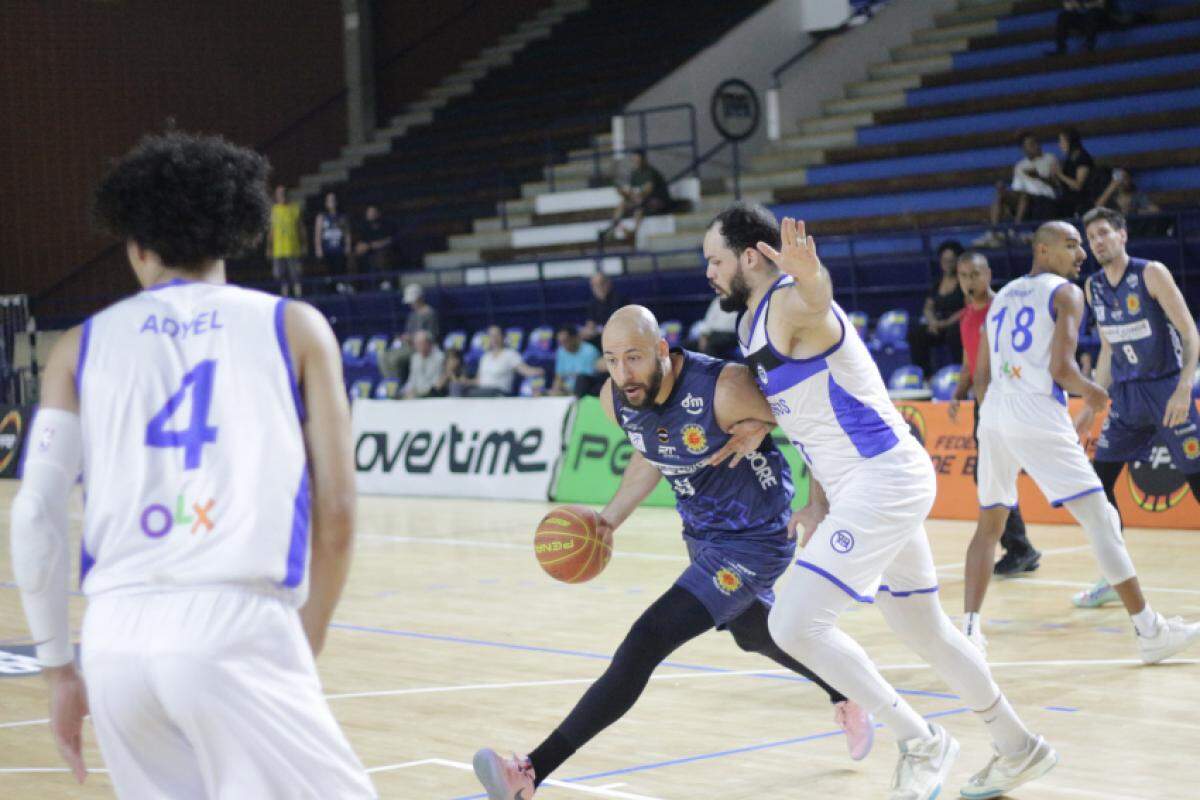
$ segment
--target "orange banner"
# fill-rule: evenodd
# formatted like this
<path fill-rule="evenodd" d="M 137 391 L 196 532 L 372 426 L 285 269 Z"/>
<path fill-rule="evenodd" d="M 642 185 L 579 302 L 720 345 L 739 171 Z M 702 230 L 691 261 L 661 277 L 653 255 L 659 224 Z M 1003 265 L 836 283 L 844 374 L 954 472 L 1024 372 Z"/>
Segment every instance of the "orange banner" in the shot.
<path fill-rule="evenodd" d="M 956 422 L 949 418 L 948 403 L 920 402 L 897 402 L 897 406 L 931 456 L 938 476 L 938 494 L 931 514 L 933 518 L 976 520 L 978 516 L 977 493 L 972 475 L 978 454 L 972 434 L 973 402 L 963 402 Z M 1118 480 L 1116 494 L 1124 524 L 1131 527 L 1200 529 L 1200 504 L 1192 494 L 1183 474 L 1175 468 L 1165 447 L 1154 445 L 1149 461 L 1128 465 Z M 1071 524 L 1075 521 L 1066 510 L 1053 508 L 1028 475 L 1021 473 L 1018 489 L 1021 510 L 1027 522 Z M 1086 444 L 1089 457 L 1093 455 L 1095 442 L 1106 415 L 1099 415 Z M 1073 397 L 1070 402 L 1073 415 L 1081 407 L 1082 401 Z"/>

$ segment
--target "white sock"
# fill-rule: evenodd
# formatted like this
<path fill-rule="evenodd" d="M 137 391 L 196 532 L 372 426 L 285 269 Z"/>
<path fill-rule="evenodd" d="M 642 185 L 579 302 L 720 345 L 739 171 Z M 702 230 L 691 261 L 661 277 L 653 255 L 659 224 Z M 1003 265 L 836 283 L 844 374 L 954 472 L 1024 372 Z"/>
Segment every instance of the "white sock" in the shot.
<path fill-rule="evenodd" d="M 914 738 L 927 739 L 934 737 L 932 731 L 928 723 L 902 698 L 896 696 L 892 704 L 876 710 L 872 713 L 878 721 L 892 729 L 898 741 L 903 741 Z"/>
<path fill-rule="evenodd" d="M 977 631 L 981 629 L 981 621 L 979 612 L 968 612 L 965 616 L 963 630 L 966 635 L 970 636 L 973 631 Z"/>
<path fill-rule="evenodd" d="M 993 705 L 985 710 L 975 712 L 984 723 L 995 744 L 997 750 L 1003 757 L 1013 756 L 1026 751 L 1033 737 L 1020 720 L 1003 694 L 1001 694 Z"/>
<path fill-rule="evenodd" d="M 1139 635 L 1144 637 L 1153 636 L 1158 630 L 1157 614 L 1151 607 L 1148 602 L 1143 610 L 1136 614 L 1130 616 L 1136 631 Z"/>

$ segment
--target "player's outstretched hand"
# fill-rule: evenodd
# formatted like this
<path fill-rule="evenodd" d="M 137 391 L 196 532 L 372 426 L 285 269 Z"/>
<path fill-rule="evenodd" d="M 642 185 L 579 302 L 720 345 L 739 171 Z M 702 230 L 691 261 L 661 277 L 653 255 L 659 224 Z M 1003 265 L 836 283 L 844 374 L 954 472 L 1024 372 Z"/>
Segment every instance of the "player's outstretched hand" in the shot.
<path fill-rule="evenodd" d="M 762 442 L 775 426 L 758 420 L 747 419 L 734 424 L 728 431 L 730 438 L 727 443 L 706 460 L 709 466 L 717 466 L 727 459 L 732 458 L 729 464 L 729 468 L 736 467 L 740 460 L 758 449 Z"/>
<path fill-rule="evenodd" d="M 789 537 L 794 539 L 800 536 L 800 547 L 806 546 L 818 526 L 828 513 L 829 509 L 827 505 L 811 502 L 805 507 L 793 512 L 788 524 Z"/>
<path fill-rule="evenodd" d="M 777 251 L 765 242 L 758 242 L 757 248 L 762 254 L 773 262 L 785 273 L 799 280 L 812 278 L 819 274 L 821 265 L 816 251 L 815 238 L 806 235 L 805 223 L 786 216 L 781 223 L 781 250 Z"/>
<path fill-rule="evenodd" d="M 78 783 L 82 784 L 88 775 L 81 751 L 82 741 L 82 720 L 89 712 L 85 684 L 72 663 L 63 667 L 46 669 L 50 687 L 50 727 L 59 753 L 70 769 Z"/>
<path fill-rule="evenodd" d="M 1187 421 L 1193 403 L 1191 386 L 1183 383 L 1173 392 L 1166 405 L 1163 422 L 1164 426 L 1171 428 L 1181 425 Z"/>
<path fill-rule="evenodd" d="M 596 534 L 602 537 L 607 532 L 610 541 L 616 526 L 613 525 L 609 520 L 605 518 L 603 514 L 598 514 L 597 517 Z"/>

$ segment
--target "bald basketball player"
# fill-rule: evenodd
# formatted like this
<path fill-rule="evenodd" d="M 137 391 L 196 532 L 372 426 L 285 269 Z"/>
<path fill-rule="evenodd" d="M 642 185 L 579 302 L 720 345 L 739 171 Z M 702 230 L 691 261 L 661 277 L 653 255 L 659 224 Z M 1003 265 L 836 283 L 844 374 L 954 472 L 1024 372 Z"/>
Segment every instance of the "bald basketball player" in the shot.
<path fill-rule="evenodd" d="M 767 630 L 767 616 L 774 598 L 772 587 L 794 558 L 797 527 L 814 528 L 808 508 L 792 515 L 793 486 L 787 463 L 768 435 L 753 450 L 729 434 L 755 427 L 767 432 L 774 427 L 771 412 L 746 367 L 677 348 L 669 349 L 650 310 L 631 304 L 616 311 L 603 329 L 603 353 L 610 375 L 599 397 L 606 414 L 623 429 L 634 451 L 615 495 L 601 513 L 599 526 L 611 532 L 620 526 L 665 476 L 673 488 L 691 563 L 672 586 L 636 620 L 605 671 L 553 733 L 527 756 L 502 757 L 489 748 L 477 752 L 473 767 L 490 800 L 531 800 L 537 787 L 577 750 L 624 715 L 638 699 L 655 668 L 681 645 L 714 628 L 728 630 L 742 650 L 759 653 L 821 686 L 835 706 L 835 719 L 846 733 L 852 759 L 859 760 L 869 752 L 873 737 L 873 721 L 859 708 L 778 647 Z"/>

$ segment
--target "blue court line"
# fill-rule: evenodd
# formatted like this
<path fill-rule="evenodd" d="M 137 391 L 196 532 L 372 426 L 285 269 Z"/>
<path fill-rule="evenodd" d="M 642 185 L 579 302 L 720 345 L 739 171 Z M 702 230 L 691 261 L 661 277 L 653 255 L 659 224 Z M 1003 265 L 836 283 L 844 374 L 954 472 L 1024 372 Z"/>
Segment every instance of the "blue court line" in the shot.
<path fill-rule="evenodd" d="M 590 774 L 573 778 L 561 779 L 569 783 L 575 783 L 617 776 L 735 755 L 820 740 L 843 735 L 843 731 L 837 730 L 777 741 L 651 763 Z M 932 719 L 965 713 L 970 709 L 963 707 L 924 715 L 924 719 Z M 482 793 L 453 798 L 453 800 L 479 800 L 488 796 Z M 876 729 L 883 726 L 876 723 Z"/>
<path fill-rule="evenodd" d="M 1048 711 L 1071 713 L 1076 713 L 1079 709 L 1074 707 L 1054 706 L 1048 706 L 1044 709 Z"/>
<path fill-rule="evenodd" d="M 485 640 L 368 626 L 363 626 L 334 622 L 329 627 L 347 630 L 396 636 L 431 641 L 515 650 L 519 651 L 570 656 L 595 660 L 611 661 L 613 655 L 607 654 Z M 663 661 L 661 666 L 706 673 L 730 673 L 732 669 L 667 661 Z M 899 694 L 953 700 L 960 699 L 956 694 L 905 689 L 895 689 Z M 797 675 L 784 675 L 765 673 L 755 673 L 744 676 L 764 679 L 811 683 L 808 679 Z"/>

